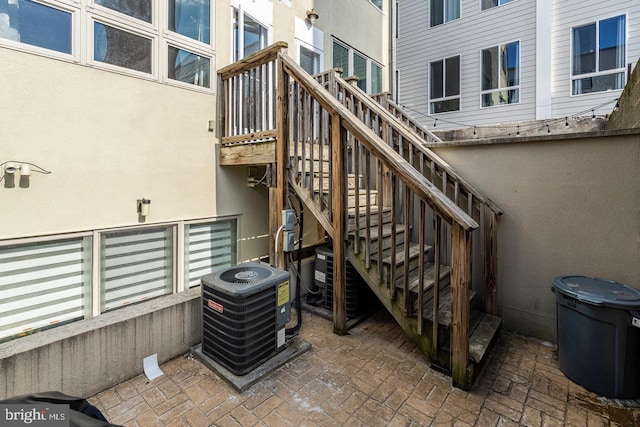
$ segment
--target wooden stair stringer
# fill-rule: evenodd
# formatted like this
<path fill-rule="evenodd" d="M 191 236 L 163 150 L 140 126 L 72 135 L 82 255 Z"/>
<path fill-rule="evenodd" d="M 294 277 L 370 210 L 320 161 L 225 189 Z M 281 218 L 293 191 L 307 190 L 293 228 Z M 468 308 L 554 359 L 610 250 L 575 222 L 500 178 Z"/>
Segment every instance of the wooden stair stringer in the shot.
<path fill-rule="evenodd" d="M 362 257 L 354 252 L 352 241 L 350 241 L 346 249 L 346 255 L 352 265 L 396 321 L 410 339 L 431 362 L 433 358 L 430 334 L 425 334 L 421 335 L 417 333 L 417 317 L 405 317 L 401 299 L 393 299 L 392 294 L 386 286 L 379 283 L 377 275 L 377 268 L 366 268 L 365 263 Z"/>
<path fill-rule="evenodd" d="M 301 199 L 307 209 L 310 210 L 313 215 L 316 219 L 323 227 L 329 236 L 333 239 L 333 225 L 327 211 L 321 209 L 318 202 L 310 196 L 310 191 L 307 189 L 300 186 L 294 182 L 290 182 L 289 185 Z"/>

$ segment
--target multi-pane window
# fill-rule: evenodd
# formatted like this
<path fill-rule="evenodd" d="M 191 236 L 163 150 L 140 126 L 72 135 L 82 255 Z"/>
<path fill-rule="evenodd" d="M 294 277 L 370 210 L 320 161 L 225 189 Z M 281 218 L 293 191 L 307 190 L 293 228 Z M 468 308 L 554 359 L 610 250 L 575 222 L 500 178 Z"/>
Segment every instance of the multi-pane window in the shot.
<path fill-rule="evenodd" d="M 0 0 L 0 43 L 25 50 L 100 68 L 187 87 L 202 87 L 210 89 L 211 60 L 214 52 L 211 43 L 211 0 L 164 0 L 164 4 L 151 0 L 122 1 L 118 0 L 78 0 L 71 2 L 48 0 L 46 4 L 28 0 Z M 89 56 L 85 58 L 83 51 L 89 51 Z"/>
<path fill-rule="evenodd" d="M 379 9 L 382 10 L 383 4 L 383 0 L 370 0 L 371 3 Z"/>
<path fill-rule="evenodd" d="M 452 111 L 458 111 L 460 108 L 460 56 L 454 56 L 443 60 L 431 62 L 429 71 L 430 91 L 429 95 L 430 101 L 430 114 Z"/>
<path fill-rule="evenodd" d="M 625 16 L 618 16 L 577 27 L 572 28 L 572 95 L 583 94 L 611 90 L 622 89 L 625 83 L 626 43 L 626 21 Z"/>
<path fill-rule="evenodd" d="M 220 268 L 237 264 L 237 218 L 226 218 L 217 220 L 203 220 L 159 226 L 138 227 L 121 230 L 105 230 L 61 237 L 54 236 L 38 241 L 0 241 L 0 311 L 2 318 L 0 325 L 0 342 L 35 333 L 41 330 L 99 315 L 104 312 L 130 305 L 198 285 L 202 276 Z M 184 259 L 180 278 L 176 259 Z M 177 244 L 180 234 L 184 239 L 181 245 Z M 94 235 L 100 244 L 93 245 Z M 178 233 L 181 226 L 185 232 Z M 94 275 L 93 266 L 98 269 Z"/>
<path fill-rule="evenodd" d="M 481 0 L 481 6 L 482 10 L 484 10 L 495 7 L 512 2 L 514 0 Z"/>
<path fill-rule="evenodd" d="M 0 1 L 0 39 L 3 39 L 67 54 L 72 54 L 72 16 L 71 12 L 28 0 L 9 0 Z"/>
<path fill-rule="evenodd" d="M 236 61 L 259 51 L 268 46 L 268 29 L 249 15 L 234 8 L 233 28 L 234 32 L 233 60 Z"/>
<path fill-rule="evenodd" d="M 517 41 L 482 50 L 481 89 L 482 107 L 486 107 L 505 104 L 518 103 L 519 99 L 520 71 L 520 43 Z"/>
<path fill-rule="evenodd" d="M 460 0 L 430 0 L 430 26 L 436 26 L 460 18 Z"/>
<path fill-rule="evenodd" d="M 358 77 L 358 87 L 368 93 L 378 93 L 382 91 L 382 67 L 377 63 L 367 56 L 340 42 L 334 40 L 333 45 L 333 68 L 343 68 L 343 76 L 350 76 L 354 75 Z"/>

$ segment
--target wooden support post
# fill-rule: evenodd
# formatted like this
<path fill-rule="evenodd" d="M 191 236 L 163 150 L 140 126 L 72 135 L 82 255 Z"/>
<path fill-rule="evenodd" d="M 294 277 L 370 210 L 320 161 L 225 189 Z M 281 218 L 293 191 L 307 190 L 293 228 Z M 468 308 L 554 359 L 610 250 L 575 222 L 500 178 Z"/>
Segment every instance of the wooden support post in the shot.
<path fill-rule="evenodd" d="M 440 287 L 440 259 L 441 247 L 442 225 L 441 217 L 434 212 L 435 217 L 434 220 L 434 267 L 433 302 L 433 318 L 432 341 L 432 352 L 437 361 L 439 342 L 439 325 Z"/>
<path fill-rule="evenodd" d="M 497 234 L 496 224 L 497 214 L 486 205 L 484 205 L 484 239 L 485 253 L 483 275 L 484 312 L 495 315 L 498 315 L 497 290 L 497 241 L 496 232 Z"/>
<path fill-rule="evenodd" d="M 281 220 L 281 215 L 278 215 L 278 211 L 276 206 L 277 192 L 277 187 L 268 187 L 269 197 L 269 224 L 270 236 L 273 236 L 269 240 L 269 261 L 270 265 L 275 266 L 275 261 L 276 245 L 275 238 L 278 229 L 280 225 L 279 223 Z"/>
<path fill-rule="evenodd" d="M 285 71 L 282 63 L 279 59 L 277 62 L 277 128 L 278 132 L 276 148 L 276 186 L 273 207 L 278 218 L 276 220 L 276 232 L 272 229 L 272 239 L 276 238 L 277 231 L 281 222 L 281 212 L 284 208 L 284 204 L 287 193 L 287 182 L 288 140 L 288 136 L 289 79 L 288 75 Z M 275 242 L 275 251 L 279 255 L 277 256 L 278 262 L 276 267 L 283 269 L 286 267 L 284 253 L 282 250 L 282 246 L 281 242 Z"/>
<path fill-rule="evenodd" d="M 455 222 L 452 226 L 452 249 L 451 282 L 452 318 L 451 327 L 451 365 L 453 384 L 457 388 L 469 389 L 471 379 L 467 373 L 467 367 L 469 355 L 469 327 L 470 315 L 469 284 L 471 280 L 471 233 Z"/>
<path fill-rule="evenodd" d="M 346 250 L 345 246 L 346 226 L 343 213 L 346 208 L 345 203 L 345 180 L 347 176 L 344 170 L 345 166 L 344 158 L 343 135 L 340 115 L 334 112 L 331 116 L 331 135 L 332 179 L 333 185 L 332 204 L 334 213 L 332 217 L 333 227 L 333 267 L 334 271 L 333 306 L 334 334 L 345 335 L 347 331 L 346 302 Z"/>

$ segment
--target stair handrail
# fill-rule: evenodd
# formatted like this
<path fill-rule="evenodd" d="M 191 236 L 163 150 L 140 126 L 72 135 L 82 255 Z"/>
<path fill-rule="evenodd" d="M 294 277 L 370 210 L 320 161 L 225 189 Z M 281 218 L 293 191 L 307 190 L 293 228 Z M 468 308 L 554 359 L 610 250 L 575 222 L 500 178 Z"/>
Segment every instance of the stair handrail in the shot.
<path fill-rule="evenodd" d="M 408 162 L 387 144 L 346 107 L 327 91 L 303 69 L 287 55 L 279 54 L 279 59 L 290 75 L 310 93 L 314 95 L 314 99 L 321 104 L 323 108 L 338 113 L 343 120 L 346 128 L 360 140 L 372 153 L 376 154 L 385 165 L 394 171 L 411 190 L 423 200 L 432 204 L 444 220 L 450 223 L 457 223 L 465 230 L 473 230 L 479 227 L 478 223 L 462 209 L 454 203 L 430 181 L 420 173 Z"/>
<path fill-rule="evenodd" d="M 435 134 L 433 132 L 423 125 L 414 120 L 412 116 L 408 115 L 403 108 L 393 101 L 389 92 L 382 92 L 371 96 L 374 100 L 387 108 L 390 113 L 406 126 L 416 133 L 429 143 L 439 143 L 444 141 Z M 428 136 L 423 138 L 421 134 Z"/>
<path fill-rule="evenodd" d="M 473 195 L 474 200 L 489 207 L 496 215 L 502 215 L 503 211 L 491 200 L 485 196 L 457 173 L 450 165 L 429 148 L 425 146 L 425 140 L 422 139 L 404 123 L 396 117 L 388 110 L 357 86 L 349 83 L 343 79 L 337 76 L 336 82 L 340 90 L 347 92 L 351 95 L 357 97 L 359 102 L 363 103 L 370 109 L 375 111 L 379 116 L 384 117 L 393 128 L 417 150 L 424 154 L 428 159 L 447 173 L 447 177 L 455 184 L 457 182 L 460 187 L 466 192 Z M 409 117 L 405 115 L 402 117 Z"/>

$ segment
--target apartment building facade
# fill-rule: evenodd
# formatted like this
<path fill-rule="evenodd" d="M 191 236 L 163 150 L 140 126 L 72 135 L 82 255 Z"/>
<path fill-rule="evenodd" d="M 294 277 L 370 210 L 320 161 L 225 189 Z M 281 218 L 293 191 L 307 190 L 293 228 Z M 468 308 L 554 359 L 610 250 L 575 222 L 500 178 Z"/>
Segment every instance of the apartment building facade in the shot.
<path fill-rule="evenodd" d="M 604 115 L 612 111 L 632 69 L 640 56 L 640 6 L 637 2 L 620 0 L 591 2 L 546 0 L 404 0 L 396 3 L 395 74 L 398 101 L 426 125 L 435 126 L 439 129 L 468 127 L 526 120 L 542 120 L 589 115 Z"/>

